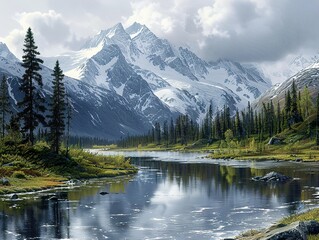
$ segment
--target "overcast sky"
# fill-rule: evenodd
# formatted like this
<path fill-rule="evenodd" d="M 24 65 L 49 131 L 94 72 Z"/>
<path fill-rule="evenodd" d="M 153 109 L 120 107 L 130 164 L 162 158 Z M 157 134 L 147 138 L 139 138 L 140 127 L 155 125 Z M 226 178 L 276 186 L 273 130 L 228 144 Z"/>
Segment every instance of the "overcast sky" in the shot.
<path fill-rule="evenodd" d="M 162 38 L 166 38 L 177 45 L 189 46 L 199 55 L 207 59 L 226 58 L 243 62 L 275 62 L 290 54 L 296 53 L 317 51 L 319 44 L 319 29 L 317 25 L 319 18 L 319 0 L 161 0 L 156 2 L 151 0 L 24 0 L 0 0 L 0 20 L 1 24 L 0 33 L 0 41 L 5 42 L 12 51 L 20 58 L 21 50 L 26 30 L 30 25 L 35 34 L 35 39 L 42 56 L 57 55 L 63 52 L 78 48 L 89 37 L 120 22 L 127 27 L 135 21 L 146 25 L 155 33 Z"/>

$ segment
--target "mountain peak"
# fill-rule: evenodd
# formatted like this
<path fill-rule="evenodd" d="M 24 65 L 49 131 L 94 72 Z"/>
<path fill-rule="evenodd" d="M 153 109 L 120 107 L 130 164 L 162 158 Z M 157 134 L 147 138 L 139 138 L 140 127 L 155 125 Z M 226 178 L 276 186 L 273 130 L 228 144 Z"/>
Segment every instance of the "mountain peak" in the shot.
<path fill-rule="evenodd" d="M 0 57 L 1 57 L 12 60 L 16 61 L 20 61 L 15 57 L 16 56 L 12 53 L 11 52 L 5 43 L 0 42 Z"/>
<path fill-rule="evenodd" d="M 102 42 L 103 45 L 108 39 L 112 39 L 114 37 L 118 38 L 122 38 L 129 41 L 130 37 L 124 29 L 123 25 L 120 22 L 112 27 L 106 30 L 102 30 L 96 35 L 90 39 L 86 42 L 83 48 L 91 48 L 99 46 Z"/>
<path fill-rule="evenodd" d="M 126 32 L 129 34 L 132 39 L 141 33 L 141 32 L 146 31 L 150 31 L 146 26 L 136 22 L 134 22 L 130 27 L 126 28 Z"/>

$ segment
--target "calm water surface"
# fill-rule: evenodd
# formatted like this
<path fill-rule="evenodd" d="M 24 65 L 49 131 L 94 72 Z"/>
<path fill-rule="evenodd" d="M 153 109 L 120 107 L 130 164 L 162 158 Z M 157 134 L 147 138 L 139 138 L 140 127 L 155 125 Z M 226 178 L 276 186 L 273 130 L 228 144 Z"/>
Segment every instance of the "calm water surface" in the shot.
<path fill-rule="evenodd" d="M 213 160 L 204 159 L 204 155 L 196 153 L 150 152 L 124 152 L 140 170 L 135 176 L 113 179 L 103 179 L 91 181 L 79 187 L 62 188 L 35 194 L 29 194 L 21 195 L 21 199 L 16 201 L 10 201 L 8 196 L 2 197 L 0 204 L 0 238 L 5 240 L 14 239 L 220 239 L 233 236 L 245 230 L 269 226 L 279 219 L 290 214 L 308 209 L 319 205 L 319 167 L 317 163 L 306 164 L 302 163 L 269 161 L 265 162 Z M 295 180 L 285 184 L 268 184 L 251 181 L 251 177 L 265 174 L 274 170 L 290 176 Z M 54 193 L 58 193 L 59 201 L 53 201 L 47 199 Z M 99 151 L 99 154 L 120 154 L 117 152 L 111 152 Z M 100 195 L 100 191 L 109 191 L 108 195 Z"/>

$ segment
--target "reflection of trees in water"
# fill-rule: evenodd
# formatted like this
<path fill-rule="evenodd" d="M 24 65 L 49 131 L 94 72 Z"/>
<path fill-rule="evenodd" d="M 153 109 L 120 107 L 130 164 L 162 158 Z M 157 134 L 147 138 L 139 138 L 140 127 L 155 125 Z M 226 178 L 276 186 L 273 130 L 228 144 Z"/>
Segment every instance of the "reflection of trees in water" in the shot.
<path fill-rule="evenodd" d="M 195 188 L 204 188 L 208 196 L 215 195 L 218 190 L 227 195 L 231 188 L 235 188 L 239 191 L 243 193 L 249 194 L 253 193 L 269 201 L 274 197 L 281 199 L 281 202 L 288 203 L 294 203 L 289 207 L 289 211 L 292 212 L 299 208 L 298 201 L 305 200 L 302 196 L 302 185 L 314 186 L 318 186 L 319 182 L 318 173 L 309 177 L 309 174 L 305 171 L 297 171 L 293 168 L 288 168 L 284 166 L 277 166 L 274 168 L 269 167 L 268 169 L 246 168 L 223 165 L 203 163 L 189 163 L 171 162 L 155 161 L 151 159 L 135 158 L 137 159 L 133 159 L 134 163 L 143 166 L 158 169 L 167 174 L 167 179 L 172 182 L 176 182 L 179 186 L 184 188 L 185 190 Z M 274 183 L 255 182 L 251 180 L 252 177 L 264 175 L 271 171 L 276 171 L 288 176 L 295 178 L 299 178 L 302 180 L 294 180 L 285 184 L 281 183 Z"/>
<path fill-rule="evenodd" d="M 289 206 L 288 211 L 292 214 L 299 206 L 299 201 L 310 199 L 315 190 L 303 191 L 303 186 L 319 186 L 319 173 L 312 172 L 311 174 L 282 166 L 271 169 L 242 168 L 237 167 L 204 163 L 187 163 L 155 161 L 151 159 L 141 158 L 132 158 L 132 162 L 140 166 L 160 170 L 161 174 L 146 172 L 140 172 L 139 181 L 134 181 L 127 187 L 130 178 L 122 179 L 114 179 L 107 182 L 93 183 L 64 193 L 60 197 L 71 201 L 50 201 L 46 198 L 37 200 L 27 199 L 15 202 L 7 201 L 0 201 L 0 239 L 11 239 L 4 230 L 8 230 L 21 235 L 21 238 L 34 238 L 45 236 L 52 238 L 70 238 L 70 225 L 73 225 L 70 218 L 75 217 L 81 219 L 81 223 L 89 225 L 105 231 L 115 228 L 115 231 L 107 233 L 112 239 L 117 239 L 121 233 L 126 232 L 140 213 L 133 210 L 138 208 L 142 214 L 146 208 L 153 207 L 150 202 L 158 188 L 158 183 L 165 181 L 172 185 L 176 184 L 185 192 L 191 193 L 194 189 L 204 192 L 209 199 L 222 201 L 229 200 L 236 201 L 235 196 L 256 196 L 264 202 L 270 202 L 275 197 L 282 203 L 296 203 Z M 265 174 L 272 170 L 279 172 L 289 176 L 302 179 L 283 184 L 271 184 L 251 181 L 252 177 Z M 92 210 L 82 206 L 87 205 L 93 206 L 98 203 L 98 217 L 91 218 Z M 100 190 L 119 194 L 112 194 L 104 196 L 99 195 Z M 18 204 L 19 208 L 12 208 L 14 204 Z M 83 233 L 87 231 L 82 229 Z"/>
<path fill-rule="evenodd" d="M 31 199 L 26 199 L 14 202 L 15 201 L 5 201 L 1 202 L 2 213 L 0 216 L 0 220 L 2 223 L 2 239 L 10 239 L 5 230 L 9 230 L 15 234 L 21 235 L 21 239 L 36 239 L 44 235 L 59 239 L 69 237 L 69 215 L 65 208 L 61 207 L 61 205 L 69 204 L 68 202 L 58 201 L 50 201 L 47 197 L 35 202 Z"/>

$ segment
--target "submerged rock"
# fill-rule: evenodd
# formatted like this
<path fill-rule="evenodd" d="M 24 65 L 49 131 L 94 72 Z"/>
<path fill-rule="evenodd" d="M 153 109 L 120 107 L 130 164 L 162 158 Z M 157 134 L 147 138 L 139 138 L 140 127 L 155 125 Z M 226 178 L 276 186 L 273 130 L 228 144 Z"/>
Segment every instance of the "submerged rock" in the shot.
<path fill-rule="evenodd" d="M 53 201 L 58 201 L 58 197 L 54 195 L 55 196 L 51 196 L 48 200 Z"/>
<path fill-rule="evenodd" d="M 268 173 L 264 176 L 260 176 L 254 177 L 251 179 L 255 181 L 272 182 L 286 182 L 292 179 L 292 178 L 276 172 L 271 172 L 269 173 Z"/>
<path fill-rule="evenodd" d="M 100 192 L 100 195 L 106 195 L 110 193 L 107 192 Z"/>

